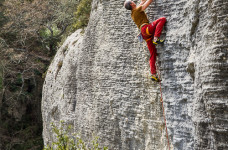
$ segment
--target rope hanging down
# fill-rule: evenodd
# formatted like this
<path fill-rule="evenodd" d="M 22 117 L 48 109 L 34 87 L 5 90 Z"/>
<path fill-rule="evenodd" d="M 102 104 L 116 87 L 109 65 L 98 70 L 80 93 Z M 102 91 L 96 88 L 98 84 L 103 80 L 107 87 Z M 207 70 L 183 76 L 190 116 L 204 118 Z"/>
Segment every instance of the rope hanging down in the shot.
<path fill-rule="evenodd" d="M 162 92 L 161 85 L 161 81 L 158 83 L 160 84 L 160 88 L 161 98 L 160 100 L 162 104 L 163 114 L 165 125 L 166 130 L 166 134 L 168 145 L 169 150 L 170 150 L 170 145 L 169 140 L 167 127 L 165 113 L 163 102 Z M 160 74 L 158 71 L 158 76 L 160 81 L 161 79 L 160 78 Z M 156 63 L 156 67 L 157 69 L 157 65 Z"/>

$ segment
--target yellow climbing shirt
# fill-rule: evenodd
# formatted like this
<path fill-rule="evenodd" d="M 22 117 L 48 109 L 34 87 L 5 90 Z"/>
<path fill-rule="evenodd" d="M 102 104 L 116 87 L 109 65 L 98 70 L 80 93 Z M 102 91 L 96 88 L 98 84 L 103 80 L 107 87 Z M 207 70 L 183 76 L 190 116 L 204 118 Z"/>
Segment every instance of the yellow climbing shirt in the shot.
<path fill-rule="evenodd" d="M 149 23 L 149 21 L 145 12 L 143 11 L 142 10 L 142 6 L 140 6 L 134 10 L 132 10 L 131 16 L 133 20 L 139 29 L 140 29 L 140 26 L 145 23 Z"/>

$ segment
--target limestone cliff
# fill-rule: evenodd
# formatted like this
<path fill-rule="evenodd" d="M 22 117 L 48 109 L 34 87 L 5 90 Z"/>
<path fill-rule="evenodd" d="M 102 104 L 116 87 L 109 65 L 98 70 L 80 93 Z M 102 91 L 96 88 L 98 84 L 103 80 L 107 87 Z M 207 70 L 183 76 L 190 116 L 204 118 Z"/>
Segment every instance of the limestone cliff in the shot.
<path fill-rule="evenodd" d="M 100 143 L 107 146 L 112 150 L 162 150 L 168 148 L 160 98 L 159 84 L 149 81 L 149 52 L 145 44 L 140 44 L 136 38 L 138 30 L 131 19 L 130 13 L 123 8 L 123 0 L 94 0 L 89 24 L 83 38 L 78 31 L 71 35 L 59 50 L 48 70 L 43 90 L 42 110 L 43 114 L 43 136 L 46 145 L 53 139 L 50 122 L 58 123 L 61 119 L 74 126 L 74 132 L 81 133 L 86 140 L 94 134 L 100 137 Z M 166 38 L 165 45 L 157 47 L 159 54 L 157 64 L 162 77 L 162 87 L 164 103 L 171 149 L 180 150 L 223 150 L 228 149 L 228 75 L 228 50 L 228 2 L 224 0 L 155 0 L 152 5 L 148 8 L 147 13 L 151 21 L 165 16 L 168 21 L 162 36 Z"/>

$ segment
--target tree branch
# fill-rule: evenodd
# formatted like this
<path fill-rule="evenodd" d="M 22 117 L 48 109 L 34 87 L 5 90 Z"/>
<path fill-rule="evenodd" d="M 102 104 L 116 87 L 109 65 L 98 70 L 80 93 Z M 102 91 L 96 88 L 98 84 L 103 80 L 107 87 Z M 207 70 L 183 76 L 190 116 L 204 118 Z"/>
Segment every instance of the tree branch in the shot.
<path fill-rule="evenodd" d="M 47 27 L 50 31 L 51 33 L 51 37 L 53 37 L 53 31 L 51 27 L 50 26 L 49 24 Z"/>
<path fill-rule="evenodd" d="M 60 33 L 55 37 L 59 38 L 65 31 L 68 26 L 68 24 L 64 26 L 62 31 L 60 32 L 62 33 Z"/>

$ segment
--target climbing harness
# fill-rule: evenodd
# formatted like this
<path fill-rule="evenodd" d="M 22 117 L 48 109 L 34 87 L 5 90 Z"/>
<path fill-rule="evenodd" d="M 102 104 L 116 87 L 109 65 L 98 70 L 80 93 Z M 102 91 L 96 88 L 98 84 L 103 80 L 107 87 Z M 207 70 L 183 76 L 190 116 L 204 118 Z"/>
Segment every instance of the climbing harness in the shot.
<path fill-rule="evenodd" d="M 148 23 L 143 23 L 140 27 L 140 32 L 137 36 L 140 43 L 144 42 L 143 41 L 143 37 L 141 32 L 141 28 L 146 25 L 148 25 Z"/>
<path fill-rule="evenodd" d="M 170 150 L 170 145 L 169 140 L 167 127 L 165 113 L 163 102 L 162 91 L 161 86 L 161 82 L 159 82 L 160 88 L 161 97 L 160 101 L 161 101 L 163 112 L 164 121 L 166 130 L 166 135 L 169 149 Z M 160 81 L 161 76 L 160 78 L 160 74 L 158 71 L 158 76 Z M 157 64 L 156 63 L 156 68 L 157 68 Z M 157 70 L 158 70 L 159 69 L 157 69 Z"/>
<path fill-rule="evenodd" d="M 143 26 L 148 25 L 150 24 L 148 23 L 143 23 L 140 27 L 140 34 L 138 36 L 139 41 L 142 43 L 143 41 L 142 33 L 141 30 Z M 146 30 L 146 34 L 149 36 L 153 35 L 149 32 L 149 27 L 147 27 Z M 152 39 L 154 37 L 151 37 L 145 40 L 146 42 Z M 153 27 L 153 24 L 152 25 Z M 142 39 L 142 40 L 141 41 L 141 39 Z"/>
<path fill-rule="evenodd" d="M 149 28 L 147 26 L 146 30 L 146 34 L 150 36 L 153 35 L 149 33 Z"/>
<path fill-rule="evenodd" d="M 148 23 L 143 23 L 140 27 L 140 31 L 141 33 L 141 28 L 144 26 L 150 24 Z"/>

